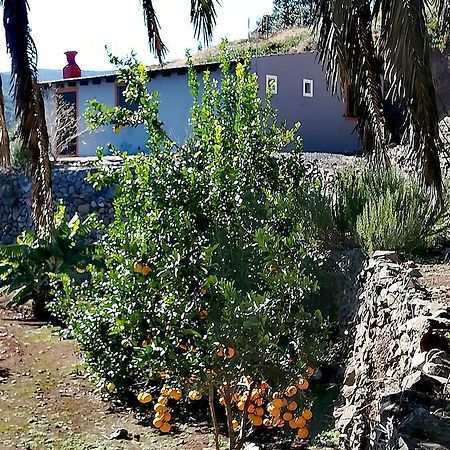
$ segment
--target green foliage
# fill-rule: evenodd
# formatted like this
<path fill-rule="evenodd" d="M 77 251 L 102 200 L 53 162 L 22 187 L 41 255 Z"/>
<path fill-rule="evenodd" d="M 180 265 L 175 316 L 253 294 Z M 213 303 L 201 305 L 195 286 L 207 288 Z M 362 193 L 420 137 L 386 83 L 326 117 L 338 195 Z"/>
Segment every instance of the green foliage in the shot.
<path fill-rule="evenodd" d="M 273 11 L 271 19 L 270 28 L 270 32 L 276 32 L 283 29 L 295 27 L 305 26 L 310 24 L 312 16 L 313 0 L 274 0 Z"/>
<path fill-rule="evenodd" d="M 230 56 L 223 54 L 220 82 L 206 71 L 201 84 L 194 69 L 190 69 L 189 82 L 194 101 L 192 112 L 192 135 L 186 144 L 177 147 L 165 134 L 158 116 L 157 94 L 148 93 L 146 74 L 141 65 L 129 60 L 121 67 L 119 78 L 127 82 L 126 97 L 139 105 L 136 111 L 108 108 L 93 101 L 88 116 L 93 126 L 120 125 L 143 121 L 147 129 L 150 154 L 127 158 L 124 154 L 120 170 L 102 168 L 90 178 L 97 188 L 116 183 L 115 216 L 102 241 L 106 270 L 93 271 L 91 280 L 75 290 L 78 303 L 69 320 L 70 328 L 86 353 L 87 361 L 101 379 L 112 382 L 119 393 L 152 390 L 163 384 L 206 391 L 208 385 L 237 391 L 243 386 L 242 377 L 251 376 L 254 383 L 267 379 L 272 387 L 282 389 L 306 374 L 307 365 L 315 365 L 325 354 L 328 345 L 326 323 L 312 299 L 317 287 L 313 276 L 314 263 L 310 253 L 309 214 L 294 206 L 296 199 L 318 190 L 321 184 L 308 181 L 299 150 L 300 141 L 295 138 L 299 126 L 290 129 L 278 124 L 269 99 L 264 103 L 258 96 L 258 82 L 255 74 L 250 74 L 247 62 L 230 68 Z M 277 153 L 294 140 L 297 147 L 290 158 L 280 158 Z M 307 403 L 308 395 L 299 397 L 299 404 Z"/>
<path fill-rule="evenodd" d="M 28 161 L 28 153 L 19 136 L 18 135 L 18 126 L 16 123 L 13 127 L 12 132 L 10 144 L 10 148 L 11 164 L 14 169 L 24 169 Z"/>
<path fill-rule="evenodd" d="M 86 270 L 90 264 L 99 264 L 87 242 L 84 238 L 87 238 L 94 229 L 98 228 L 98 223 L 94 216 L 90 216 L 83 221 L 76 215 L 68 222 L 65 218 L 65 207 L 60 205 L 55 215 L 55 230 L 49 238 L 38 238 L 32 231 L 27 231 L 17 238 L 17 244 L 0 246 L 0 280 L 5 284 L 4 293 L 10 297 L 9 306 L 17 306 L 33 299 L 35 315 L 39 318 L 47 317 L 47 304 L 52 298 L 51 280 L 57 274 L 64 274 L 68 277 L 78 278 L 80 273 Z"/>
<path fill-rule="evenodd" d="M 313 34 L 309 28 L 301 27 L 302 28 L 291 29 L 282 31 L 271 36 L 268 39 L 260 40 L 256 43 L 254 39 L 238 41 L 229 43 L 229 51 L 232 58 L 236 60 L 240 60 L 248 55 L 252 57 L 290 53 L 295 52 L 308 51 L 315 47 L 315 42 Z M 206 50 L 202 53 L 193 57 L 194 63 L 214 62 L 218 61 L 220 56 L 220 47 L 213 47 Z"/>
<path fill-rule="evenodd" d="M 450 218 L 448 210 L 448 198 L 443 202 L 447 204 L 439 208 L 426 192 L 422 189 L 416 180 L 408 176 L 400 174 L 394 169 L 384 172 L 376 172 L 366 169 L 361 172 L 353 171 L 346 171 L 339 173 L 336 182 L 336 221 L 339 228 L 343 231 L 350 231 L 351 236 L 368 252 L 381 249 L 397 250 L 412 253 L 420 251 L 434 246 L 447 238 L 450 227 Z"/>
<path fill-rule="evenodd" d="M 325 447 L 338 448 L 339 444 L 340 437 L 340 433 L 338 430 L 334 429 L 333 430 L 325 431 L 319 434 L 314 440 L 314 444 L 321 447 Z"/>

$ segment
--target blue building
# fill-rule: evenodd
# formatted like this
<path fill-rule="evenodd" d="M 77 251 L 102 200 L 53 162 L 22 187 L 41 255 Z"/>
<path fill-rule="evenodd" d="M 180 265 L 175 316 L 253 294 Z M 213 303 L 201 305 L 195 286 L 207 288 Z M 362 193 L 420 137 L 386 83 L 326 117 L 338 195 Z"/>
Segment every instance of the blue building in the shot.
<path fill-rule="evenodd" d="M 258 57 L 251 60 L 251 70 L 258 75 L 261 95 L 264 97 L 270 85 L 274 87 L 273 105 L 278 111 L 278 117 L 290 126 L 299 121 L 302 125 L 300 133 L 304 140 L 304 148 L 306 152 L 355 153 L 360 150 L 360 144 L 355 130 L 356 119 L 352 114 L 352 106 L 347 92 L 344 99 L 333 97 L 328 89 L 324 73 L 313 52 L 299 53 Z M 172 65 L 165 67 L 149 68 L 150 81 L 149 91 L 159 91 L 160 109 L 160 116 L 169 135 L 178 142 L 183 142 L 190 133 L 189 120 L 192 101 L 188 84 L 187 69 L 186 65 Z M 42 83 L 47 99 L 52 98 L 53 93 L 61 95 L 65 101 L 74 105 L 80 130 L 86 130 L 84 115 L 89 100 L 96 99 L 107 106 L 122 105 L 124 85 L 118 84 L 115 73 L 96 76 L 65 79 Z M 97 147 L 105 146 L 109 143 L 130 154 L 134 154 L 145 150 L 146 137 L 144 126 L 124 128 L 118 134 L 109 126 L 94 132 L 84 131 L 62 152 L 62 156 L 95 156 Z M 219 63 L 204 63 L 195 66 L 200 78 L 204 70 L 208 70 L 219 77 Z"/>

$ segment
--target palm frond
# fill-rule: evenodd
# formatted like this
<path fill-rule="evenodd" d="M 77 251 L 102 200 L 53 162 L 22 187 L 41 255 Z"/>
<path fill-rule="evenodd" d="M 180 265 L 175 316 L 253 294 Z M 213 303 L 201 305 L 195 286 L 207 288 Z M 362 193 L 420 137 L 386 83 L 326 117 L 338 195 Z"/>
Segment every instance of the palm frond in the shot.
<path fill-rule="evenodd" d="M 164 58 L 167 53 L 167 48 L 163 42 L 160 33 L 160 26 L 155 10 L 153 6 L 152 0 L 142 0 L 144 15 L 145 22 L 147 26 L 148 37 L 150 49 L 158 58 L 160 63 L 162 64 Z"/>
<path fill-rule="evenodd" d="M 2 167 L 11 168 L 10 147 L 10 142 L 9 135 L 5 118 L 4 98 L 3 91 L 3 87 L 2 78 L 0 74 L 0 166 Z"/>
<path fill-rule="evenodd" d="M 53 213 L 51 185 L 51 170 L 48 151 L 49 147 L 49 139 L 45 121 L 44 104 L 41 91 L 37 82 L 37 71 L 36 64 L 37 54 L 35 45 L 30 34 L 30 29 L 28 19 L 28 4 L 26 0 L 3 0 L 4 23 L 7 47 L 12 59 L 11 74 L 14 98 L 16 102 L 16 116 L 19 122 L 19 129 L 20 137 L 30 153 L 30 161 L 28 172 L 33 183 L 32 196 L 32 215 L 39 234 L 46 234 L 51 230 Z"/>
<path fill-rule="evenodd" d="M 216 5 L 221 3 L 217 0 L 191 0 L 191 21 L 194 27 L 195 37 L 198 39 L 202 37 L 206 43 L 210 42 L 217 19 Z"/>
<path fill-rule="evenodd" d="M 443 147 L 439 134 L 439 117 L 436 91 L 431 70 L 430 49 L 426 27 L 426 0 L 384 0 L 382 8 L 383 12 L 382 28 L 381 33 L 384 45 L 383 54 L 385 62 L 385 77 L 390 87 L 388 96 L 402 102 L 406 109 L 406 131 L 405 136 L 409 145 L 410 154 L 408 159 L 415 163 L 426 185 L 432 187 L 440 199 L 442 191 L 442 178 L 439 155 Z"/>
<path fill-rule="evenodd" d="M 365 150 L 379 166 L 388 166 L 388 159 L 386 154 L 387 136 L 383 108 L 383 97 L 381 89 L 381 65 L 376 56 L 372 31 L 372 12 L 370 8 L 370 2 L 366 0 L 317 0 L 315 6 L 315 26 L 318 33 L 318 46 L 319 60 L 322 64 L 326 72 L 328 82 L 334 93 L 343 92 L 343 84 L 347 81 L 351 83 L 356 95 L 359 134 Z"/>
<path fill-rule="evenodd" d="M 450 32 L 450 0 L 437 0 L 437 8 L 438 14 L 439 24 L 442 30 L 446 32 Z"/>

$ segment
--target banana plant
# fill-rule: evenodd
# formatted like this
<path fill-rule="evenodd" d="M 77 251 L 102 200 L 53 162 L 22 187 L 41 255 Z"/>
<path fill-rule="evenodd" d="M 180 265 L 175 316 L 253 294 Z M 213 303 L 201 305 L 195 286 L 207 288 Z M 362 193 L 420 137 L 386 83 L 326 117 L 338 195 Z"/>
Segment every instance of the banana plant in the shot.
<path fill-rule="evenodd" d="M 54 216 L 54 231 L 47 237 L 41 237 L 30 231 L 26 231 L 17 238 L 16 244 L 0 246 L 0 279 L 5 285 L 1 291 L 8 299 L 7 306 L 12 307 L 22 305 L 31 300 L 33 304 L 33 313 L 37 319 L 48 319 L 49 315 L 46 306 L 47 302 L 52 298 L 51 280 L 54 275 L 65 274 L 78 280 L 91 265 L 102 266 L 101 260 L 95 253 L 95 245 L 91 245 L 88 239 L 94 231 L 100 229 L 100 224 L 94 214 L 83 220 L 76 214 L 69 220 L 65 219 L 66 208 L 61 204 Z"/>

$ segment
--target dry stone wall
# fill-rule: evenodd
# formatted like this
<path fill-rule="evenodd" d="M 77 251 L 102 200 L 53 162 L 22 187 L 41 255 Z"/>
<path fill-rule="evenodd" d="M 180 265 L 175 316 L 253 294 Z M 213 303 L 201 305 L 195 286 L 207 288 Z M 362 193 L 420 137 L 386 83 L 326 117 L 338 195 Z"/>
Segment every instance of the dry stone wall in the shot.
<path fill-rule="evenodd" d="M 69 218 L 76 213 L 83 217 L 92 212 L 97 212 L 102 221 L 109 223 L 113 215 L 112 202 L 114 192 L 113 188 L 100 191 L 95 190 L 85 178 L 88 173 L 93 169 L 92 162 L 80 164 L 60 164 L 54 166 L 52 174 L 54 199 L 56 204 L 61 199 L 66 206 Z M 7 244 L 14 242 L 16 237 L 23 231 L 32 228 L 30 202 L 31 184 L 23 171 L 0 171 L 0 243 Z"/>
<path fill-rule="evenodd" d="M 345 373 L 342 391 L 342 404 L 335 411 L 337 426 L 342 436 L 342 448 L 355 450 L 378 449 L 450 449 L 450 351 L 448 337 L 450 330 L 450 300 L 433 300 L 430 293 L 420 284 L 420 273 L 413 262 L 402 264 L 394 252 L 376 252 L 360 274 L 360 292 L 357 311 L 353 321 L 354 339 Z"/>

